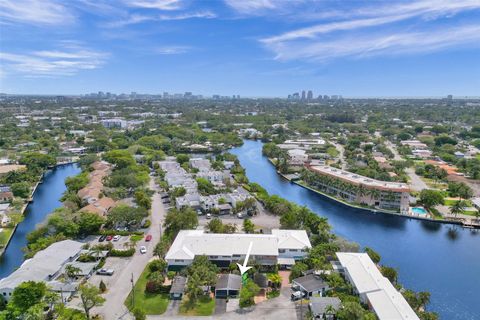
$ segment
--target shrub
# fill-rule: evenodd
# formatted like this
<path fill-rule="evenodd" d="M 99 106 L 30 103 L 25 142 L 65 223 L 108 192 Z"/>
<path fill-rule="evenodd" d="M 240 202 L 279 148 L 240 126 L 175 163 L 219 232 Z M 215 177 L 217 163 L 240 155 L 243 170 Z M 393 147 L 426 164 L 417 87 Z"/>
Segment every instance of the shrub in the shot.
<path fill-rule="evenodd" d="M 102 279 L 101 282 L 99 284 L 99 289 L 102 293 L 106 292 L 107 288 L 104 282 L 103 281 Z"/>
<path fill-rule="evenodd" d="M 130 257 L 134 255 L 136 249 L 132 248 L 131 249 L 123 250 L 112 249 L 109 254 L 109 256 L 116 257 Z"/>
<path fill-rule="evenodd" d="M 161 284 L 159 282 L 155 281 L 151 280 L 153 281 L 148 281 L 146 284 L 145 291 L 150 294 L 159 293 L 161 288 Z"/>
<path fill-rule="evenodd" d="M 144 310 L 140 308 L 135 308 L 133 311 L 133 315 L 134 313 L 135 320 L 144 320 L 146 319 L 146 315 Z"/>
<path fill-rule="evenodd" d="M 147 221 L 146 219 L 142 227 L 145 228 L 149 228 L 151 226 L 151 222 L 148 218 Z"/>
<path fill-rule="evenodd" d="M 162 259 L 158 259 L 150 262 L 148 265 L 150 272 L 154 272 L 158 271 L 162 272 L 166 269 L 167 265 L 165 261 Z"/>

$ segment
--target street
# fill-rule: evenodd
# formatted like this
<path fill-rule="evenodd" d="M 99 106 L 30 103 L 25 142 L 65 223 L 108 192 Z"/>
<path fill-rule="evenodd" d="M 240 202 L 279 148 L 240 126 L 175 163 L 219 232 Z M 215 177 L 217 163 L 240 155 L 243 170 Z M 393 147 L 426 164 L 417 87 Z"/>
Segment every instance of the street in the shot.
<path fill-rule="evenodd" d="M 121 270 L 115 270 L 118 274 L 115 282 L 111 283 L 107 292 L 104 296 L 106 300 L 103 306 L 93 309 L 92 314 L 98 313 L 105 319 L 130 319 L 131 317 L 124 303 L 132 288 L 131 280 L 133 275 L 134 284 L 136 282 L 147 264 L 153 258 L 153 249 L 160 239 L 161 226 L 165 216 L 165 209 L 162 203 L 158 190 L 159 190 L 154 181 L 154 176 L 150 180 L 149 188 L 155 192 L 152 199 L 151 220 L 152 224 L 149 230 L 146 234 L 152 234 L 152 239 L 149 243 L 142 240 L 138 243 L 136 253 Z M 140 254 L 138 248 L 143 245 L 147 247 L 147 254 Z"/>

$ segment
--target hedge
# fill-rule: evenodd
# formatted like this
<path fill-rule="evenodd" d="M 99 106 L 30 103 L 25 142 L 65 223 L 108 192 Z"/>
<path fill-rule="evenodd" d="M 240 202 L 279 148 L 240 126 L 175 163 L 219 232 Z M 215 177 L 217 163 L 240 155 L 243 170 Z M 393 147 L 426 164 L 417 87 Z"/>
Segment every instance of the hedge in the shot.
<path fill-rule="evenodd" d="M 109 256 L 114 257 L 129 257 L 134 255 L 135 251 L 135 249 L 133 248 L 125 250 L 119 250 L 113 249 L 109 252 Z"/>

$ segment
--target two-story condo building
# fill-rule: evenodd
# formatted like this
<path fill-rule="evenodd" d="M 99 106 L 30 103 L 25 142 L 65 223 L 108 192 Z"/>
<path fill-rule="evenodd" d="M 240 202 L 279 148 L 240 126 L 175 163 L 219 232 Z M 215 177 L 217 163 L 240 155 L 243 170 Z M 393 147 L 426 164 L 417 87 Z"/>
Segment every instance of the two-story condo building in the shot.
<path fill-rule="evenodd" d="M 179 270 L 191 264 L 196 256 L 201 255 L 205 255 L 214 263 L 220 267 L 227 267 L 233 262 L 243 262 L 247 253 L 250 243 L 252 243 L 252 247 L 249 260 L 266 266 L 280 264 L 290 266 L 294 264 L 295 260 L 299 260 L 305 257 L 311 245 L 305 230 L 283 230 L 273 229 L 271 234 L 222 234 L 206 233 L 202 230 L 184 230 L 180 231 L 166 255 L 165 260 L 167 261 L 169 270 Z"/>

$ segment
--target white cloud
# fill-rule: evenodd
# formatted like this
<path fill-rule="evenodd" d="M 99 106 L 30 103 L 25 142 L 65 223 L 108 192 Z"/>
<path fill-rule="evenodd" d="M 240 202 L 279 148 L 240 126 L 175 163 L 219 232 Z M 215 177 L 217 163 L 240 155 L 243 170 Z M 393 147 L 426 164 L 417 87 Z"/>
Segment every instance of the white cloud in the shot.
<path fill-rule="evenodd" d="M 147 9 L 170 10 L 177 10 L 181 8 L 182 6 L 182 1 L 180 0 L 123 0 L 124 3 L 129 6 L 132 7 L 142 8 Z"/>
<path fill-rule="evenodd" d="M 216 14 L 210 11 L 203 11 L 199 12 L 196 12 L 186 13 L 175 15 L 160 15 L 157 20 L 182 20 L 198 18 L 210 19 L 218 17 L 216 15 Z"/>
<path fill-rule="evenodd" d="M 282 0 L 225 0 L 226 4 L 242 14 L 257 14 L 266 10 L 271 9 L 275 9 L 279 5 Z"/>
<path fill-rule="evenodd" d="M 262 39 L 262 41 L 268 43 L 292 40 L 299 38 L 312 38 L 318 35 L 338 31 L 377 26 L 409 19 L 420 16 L 426 19 L 431 19 L 442 16 L 455 14 L 461 11 L 480 9 L 480 1 L 476 0 L 460 0 L 453 2 L 438 0 L 433 1 L 427 0 L 423 0 L 406 4 L 392 5 L 386 7 L 382 6 L 363 8 L 344 13 L 344 15 L 350 16 L 355 15 L 357 19 L 336 22 L 332 22 L 320 24 L 287 32 L 280 35 Z M 371 18 L 364 18 L 366 16 Z"/>
<path fill-rule="evenodd" d="M 171 55 L 187 53 L 191 48 L 187 46 L 164 46 L 162 47 L 157 47 L 154 51 L 155 53 L 163 55 Z"/>
<path fill-rule="evenodd" d="M 74 16 L 70 12 L 70 11 L 59 2 L 52 0 L 0 0 L 0 18 L 5 20 L 2 22 L 17 22 L 38 25 L 58 25 L 70 23 L 74 20 Z"/>
<path fill-rule="evenodd" d="M 475 44 L 480 47 L 480 25 L 465 25 L 465 26 L 446 28 L 440 28 L 433 30 L 417 32 L 406 32 L 392 33 L 394 32 L 360 36 L 347 36 L 337 40 L 319 41 L 300 40 L 290 44 L 281 43 L 271 44 L 270 49 L 276 53 L 276 59 L 281 60 L 291 60 L 302 59 L 316 61 L 325 61 L 341 57 L 353 57 L 360 58 L 381 55 L 390 55 L 420 53 L 426 53 L 448 48 L 452 48 L 468 44 Z"/>
<path fill-rule="evenodd" d="M 108 54 L 103 52 L 96 51 L 82 47 L 75 43 L 64 42 L 59 50 L 52 50 L 34 51 L 29 53 L 21 54 L 4 52 L 0 52 L 0 61 L 9 74 L 13 73 L 36 77 L 63 76 L 68 76 L 73 75 L 82 70 L 86 70 L 95 69 L 101 67 L 106 61 Z"/>
<path fill-rule="evenodd" d="M 111 28 L 125 27 L 126 26 L 151 21 L 172 21 L 192 19 L 211 19 L 216 18 L 216 14 L 210 11 L 202 11 L 200 12 L 196 12 L 168 15 L 163 14 L 154 16 L 152 15 L 148 15 L 132 14 L 127 18 L 120 20 L 110 22 L 105 24 L 106 27 Z"/>
<path fill-rule="evenodd" d="M 353 56 L 360 57 L 381 54 L 392 54 L 435 51 L 458 44 L 472 44 L 480 38 L 475 33 L 479 26 L 478 24 L 469 24 L 458 25 L 458 20 L 448 20 L 449 24 L 437 23 L 437 20 L 448 18 L 455 14 L 480 9 L 480 0 L 461 0 L 455 1 L 433 0 L 420 0 L 418 1 L 403 2 L 384 5 L 366 6 L 342 12 L 340 21 L 318 23 L 311 26 L 293 30 L 277 35 L 263 38 L 259 41 L 276 54 L 276 59 L 285 60 L 293 59 L 326 60 L 342 56 Z M 448 24 L 448 28 L 439 26 Z"/>

